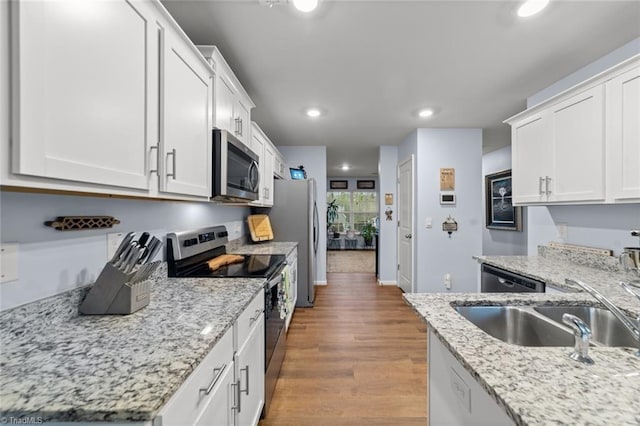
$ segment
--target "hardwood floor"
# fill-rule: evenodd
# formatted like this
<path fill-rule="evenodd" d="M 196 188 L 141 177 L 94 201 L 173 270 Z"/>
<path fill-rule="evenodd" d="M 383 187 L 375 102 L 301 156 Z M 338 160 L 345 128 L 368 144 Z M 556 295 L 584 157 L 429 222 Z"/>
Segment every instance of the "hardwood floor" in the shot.
<path fill-rule="evenodd" d="M 395 287 L 379 287 L 372 273 L 329 273 L 327 286 L 318 286 L 315 307 L 296 310 L 287 337 L 287 351 L 268 414 L 259 426 L 348 425 L 425 425 L 427 421 L 426 373 L 426 326 L 402 299 L 400 290 Z"/>

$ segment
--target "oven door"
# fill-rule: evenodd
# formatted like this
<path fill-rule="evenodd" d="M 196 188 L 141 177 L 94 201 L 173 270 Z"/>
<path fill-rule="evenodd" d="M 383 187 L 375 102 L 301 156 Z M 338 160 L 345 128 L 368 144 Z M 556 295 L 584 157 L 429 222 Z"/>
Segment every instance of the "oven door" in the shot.
<path fill-rule="evenodd" d="M 269 282 L 265 287 L 265 393 L 265 403 L 263 416 L 267 415 L 271 400 L 283 361 L 284 362 L 286 338 L 284 331 L 285 323 L 285 319 L 282 313 L 283 303 L 282 269 L 280 269 Z"/>
<path fill-rule="evenodd" d="M 217 201 L 257 200 L 259 196 L 259 157 L 245 145 L 225 130 L 214 129 L 213 138 L 214 143 L 213 156 L 214 171 L 212 197 Z"/>

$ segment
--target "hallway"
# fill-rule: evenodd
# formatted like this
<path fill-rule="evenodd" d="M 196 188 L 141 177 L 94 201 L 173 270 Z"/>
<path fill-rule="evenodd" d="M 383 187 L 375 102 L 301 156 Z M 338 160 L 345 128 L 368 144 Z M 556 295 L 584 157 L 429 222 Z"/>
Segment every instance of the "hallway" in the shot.
<path fill-rule="evenodd" d="M 318 286 L 315 308 L 296 309 L 287 339 L 287 352 L 267 418 L 261 422 L 260 426 L 324 425 L 328 426 L 381 425 L 425 425 L 427 421 L 426 374 L 426 326 L 404 302 L 397 287 L 378 287 L 373 273 L 329 273 L 327 286 Z"/>

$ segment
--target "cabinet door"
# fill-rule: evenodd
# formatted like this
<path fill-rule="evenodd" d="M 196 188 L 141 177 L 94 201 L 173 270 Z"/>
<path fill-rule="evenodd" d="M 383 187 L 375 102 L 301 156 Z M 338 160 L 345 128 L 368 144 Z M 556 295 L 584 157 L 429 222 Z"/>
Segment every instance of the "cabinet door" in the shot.
<path fill-rule="evenodd" d="M 226 76 L 222 72 L 218 70 L 218 76 L 216 82 L 216 115 L 216 127 L 230 132 L 235 135 L 237 130 L 237 125 L 234 114 L 234 107 L 236 96 L 236 90 L 234 86 Z"/>
<path fill-rule="evenodd" d="M 262 314 L 255 323 L 254 327 L 246 340 L 237 353 L 236 362 L 237 374 L 237 380 L 239 380 L 241 404 L 237 414 L 238 424 L 243 426 L 248 425 L 257 425 L 264 405 L 264 396 L 265 386 L 264 379 L 265 375 L 264 320 L 264 314 Z"/>
<path fill-rule="evenodd" d="M 212 74 L 209 68 L 200 60 L 183 39 L 182 40 L 172 29 L 162 29 L 163 49 L 163 57 L 161 68 L 163 80 L 161 120 L 160 185 L 160 191 L 207 197 L 211 195 L 212 134 L 210 120 L 210 110 L 212 82 Z"/>
<path fill-rule="evenodd" d="M 157 59 L 150 4 L 145 2 L 78 0 L 65 0 L 52 2 L 12 1 L 13 11 L 12 31 L 14 59 L 13 88 L 13 173 L 147 190 L 149 186 L 147 154 L 151 144 L 150 137 L 154 132 L 151 117 L 155 110 L 150 101 L 157 88 L 147 77 L 147 69 L 156 65 Z"/>
<path fill-rule="evenodd" d="M 552 147 L 552 137 L 549 116 L 544 112 L 529 117 L 512 125 L 512 164 L 513 198 L 515 204 L 541 202 L 547 201 L 546 188 L 547 183 L 546 179 L 552 175 L 554 159 L 554 153 Z"/>
<path fill-rule="evenodd" d="M 261 162 L 262 172 L 261 181 L 263 182 L 262 186 L 264 194 L 263 201 L 263 205 L 269 206 L 273 206 L 274 173 L 273 172 L 275 156 L 273 147 L 270 143 L 266 143 L 264 150 L 264 157 Z"/>
<path fill-rule="evenodd" d="M 549 201 L 585 201 L 604 200 L 604 165 L 605 161 L 604 130 L 604 87 L 600 85 L 579 94 L 563 102 L 558 103 L 551 108 L 551 114 L 553 125 L 555 167 L 549 187 Z"/>
<path fill-rule="evenodd" d="M 607 177 L 610 182 L 609 189 L 614 200 L 640 199 L 640 67 L 636 67 L 613 79 L 607 83 L 607 124 L 608 166 Z"/>
<path fill-rule="evenodd" d="M 235 134 L 237 138 L 246 144 L 250 141 L 251 126 L 250 117 L 250 108 L 248 103 L 241 98 L 239 96 L 234 105 L 234 114 L 236 122 L 236 130 Z"/>
<path fill-rule="evenodd" d="M 235 413 L 233 409 L 237 395 L 234 379 L 234 370 L 235 366 L 232 361 L 221 374 L 216 383 L 212 392 L 212 396 L 206 407 L 196 421 L 194 426 L 233 426 Z"/>

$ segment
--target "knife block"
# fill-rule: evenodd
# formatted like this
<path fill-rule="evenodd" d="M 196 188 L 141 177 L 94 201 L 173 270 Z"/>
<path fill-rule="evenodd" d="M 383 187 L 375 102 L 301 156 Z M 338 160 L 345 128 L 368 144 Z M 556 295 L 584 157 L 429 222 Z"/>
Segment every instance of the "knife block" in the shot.
<path fill-rule="evenodd" d="M 110 262 L 106 264 L 99 276 L 82 303 L 79 309 L 82 314 L 94 315 L 111 314 L 130 314 L 137 311 L 150 303 L 150 283 L 148 279 L 135 282 L 131 282 L 135 276 L 137 271 L 127 274 L 115 267 Z M 152 270 L 149 274 L 153 272 L 161 262 L 155 262 L 155 266 L 151 266 Z"/>

